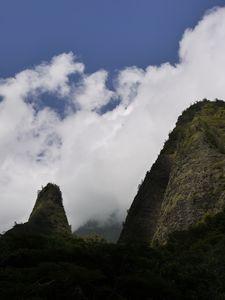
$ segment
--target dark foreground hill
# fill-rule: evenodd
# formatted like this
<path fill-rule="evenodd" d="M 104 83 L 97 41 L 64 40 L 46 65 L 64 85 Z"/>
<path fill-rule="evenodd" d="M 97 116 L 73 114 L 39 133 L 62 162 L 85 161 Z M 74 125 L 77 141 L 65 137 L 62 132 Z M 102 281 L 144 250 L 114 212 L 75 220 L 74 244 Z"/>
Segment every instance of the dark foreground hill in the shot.
<path fill-rule="evenodd" d="M 0 299 L 116 299 L 215 299 L 225 299 L 225 212 L 222 212 L 213 217 L 209 217 L 203 222 L 186 231 L 173 233 L 166 246 L 152 248 L 143 246 L 139 246 L 108 244 L 101 240 L 86 240 L 78 239 L 72 236 L 50 236 L 23 232 L 19 234 L 15 232 L 10 235 L 5 235 L 0 238 Z"/>

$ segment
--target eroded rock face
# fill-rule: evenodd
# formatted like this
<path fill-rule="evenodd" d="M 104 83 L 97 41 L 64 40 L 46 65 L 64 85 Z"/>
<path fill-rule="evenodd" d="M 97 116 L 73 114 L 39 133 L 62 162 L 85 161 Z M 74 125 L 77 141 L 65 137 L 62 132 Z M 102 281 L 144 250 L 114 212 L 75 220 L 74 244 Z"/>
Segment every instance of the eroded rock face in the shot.
<path fill-rule="evenodd" d="M 157 241 L 160 243 L 165 243 L 169 234 L 174 231 L 187 229 L 191 225 L 203 220 L 207 214 L 215 214 L 223 209 L 225 202 L 225 102 L 221 101 L 212 102 L 205 100 L 193 105 L 184 112 L 179 118 L 175 128 L 170 134 L 169 138 L 155 163 L 147 174 L 131 206 L 119 240 L 120 242 L 137 243 L 149 243 Z"/>
<path fill-rule="evenodd" d="M 61 192 L 58 186 L 49 182 L 42 190 L 38 192 L 38 196 L 35 205 L 27 223 L 41 231 L 45 232 L 54 233 L 63 233 L 67 234 L 72 232 L 68 222 L 63 205 Z"/>
<path fill-rule="evenodd" d="M 21 224 L 17 224 L 10 230 L 5 234 L 31 234 L 62 235 L 66 235 L 71 234 L 71 228 L 68 223 L 67 217 L 63 206 L 62 197 L 61 191 L 57 185 L 49 183 L 40 191 L 38 191 L 38 196 L 35 205 L 29 218 L 28 222 Z"/>

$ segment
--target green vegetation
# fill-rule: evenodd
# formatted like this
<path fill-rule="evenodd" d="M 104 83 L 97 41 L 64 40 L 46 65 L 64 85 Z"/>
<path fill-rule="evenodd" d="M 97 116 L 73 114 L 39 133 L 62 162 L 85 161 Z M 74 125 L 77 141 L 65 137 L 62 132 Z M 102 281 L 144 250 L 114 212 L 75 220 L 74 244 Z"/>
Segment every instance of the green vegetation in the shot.
<path fill-rule="evenodd" d="M 194 138 L 197 138 L 196 134 L 202 133 L 206 142 L 212 144 L 210 145 L 218 149 L 221 153 L 225 154 L 225 102 L 221 100 L 217 100 L 213 102 L 205 99 L 203 101 L 197 102 L 192 105 L 184 111 L 179 117 L 176 126 L 173 131 L 169 135 L 169 139 L 166 141 L 165 146 L 162 152 L 168 154 L 172 153 L 173 155 L 177 150 L 179 148 L 186 147 L 192 144 Z"/>
<path fill-rule="evenodd" d="M 213 217 L 207 216 L 204 221 L 186 231 L 173 233 L 170 237 L 166 246 L 153 248 L 141 246 L 108 244 L 100 239 L 80 239 L 73 237 L 48 236 L 43 235 L 24 233 L 18 235 L 15 231 L 0 238 L 0 299 L 7 299 L 147 299 L 225 299 L 225 258 L 224 254 L 225 244 L 225 212 L 222 212 Z"/>

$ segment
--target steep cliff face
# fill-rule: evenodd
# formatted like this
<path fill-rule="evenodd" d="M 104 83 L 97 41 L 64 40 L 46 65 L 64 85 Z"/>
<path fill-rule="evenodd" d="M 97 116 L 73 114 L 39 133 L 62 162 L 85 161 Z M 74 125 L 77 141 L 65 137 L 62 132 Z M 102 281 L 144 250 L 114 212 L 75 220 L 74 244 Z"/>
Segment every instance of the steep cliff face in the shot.
<path fill-rule="evenodd" d="M 56 233 L 70 233 L 71 231 L 65 212 L 63 205 L 61 192 L 58 186 L 54 184 L 48 183 L 42 190 L 38 192 L 38 196 L 35 205 L 31 214 L 29 218 L 28 222 L 31 226 L 35 227 L 41 231 L 51 232 Z"/>
<path fill-rule="evenodd" d="M 162 244 L 167 240 L 168 234 L 174 231 L 187 229 L 191 225 L 203 220 L 208 215 L 213 215 L 223 209 L 225 202 L 225 102 L 219 101 L 212 102 L 205 100 L 193 105 L 185 111 L 179 118 L 175 128 L 170 134 L 168 140 L 165 144 L 158 158 L 146 176 L 132 204 L 125 222 L 119 241 L 121 242 L 136 243 L 134 242 L 148 243 L 157 241 Z"/>
<path fill-rule="evenodd" d="M 7 233 L 23 233 L 23 232 L 43 234 L 53 234 L 64 235 L 71 234 L 71 229 L 69 225 L 63 205 L 61 192 L 58 186 L 49 182 L 42 190 L 38 192 L 38 196 L 35 205 L 29 218 L 28 222 L 22 224 L 18 224 L 12 229 Z"/>

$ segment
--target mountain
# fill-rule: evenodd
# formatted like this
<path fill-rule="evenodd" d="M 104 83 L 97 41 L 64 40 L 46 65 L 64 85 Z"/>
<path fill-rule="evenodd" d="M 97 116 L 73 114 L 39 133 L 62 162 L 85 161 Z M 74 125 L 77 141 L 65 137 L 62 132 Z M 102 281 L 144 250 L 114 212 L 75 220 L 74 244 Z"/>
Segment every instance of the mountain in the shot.
<path fill-rule="evenodd" d="M 169 234 L 175 231 L 186 230 L 192 225 L 203 221 L 208 215 L 212 216 L 219 212 L 223 209 L 225 202 L 225 102 L 220 100 L 212 101 L 205 100 L 196 103 L 183 112 L 179 118 L 174 129 L 169 135 L 169 137 L 151 169 L 146 175 L 130 208 L 120 237 L 119 242 L 124 243 L 157 243 L 162 244 L 167 241 Z"/>
<path fill-rule="evenodd" d="M 91 220 L 86 223 L 78 228 L 74 233 L 76 235 L 80 237 L 86 238 L 91 237 L 96 235 L 103 238 L 104 239 L 108 242 L 116 243 L 118 239 L 122 228 L 122 227 L 121 223 L 117 222 L 108 222 L 101 224 L 97 221 L 95 220 Z"/>
<path fill-rule="evenodd" d="M 8 231 L 8 233 L 23 232 L 21 231 L 29 232 L 45 234 L 49 234 L 66 235 L 71 234 L 71 227 L 69 226 L 65 211 L 63 205 L 62 195 L 60 190 L 58 186 L 49 182 L 42 190 L 38 191 L 37 199 L 31 214 L 27 223 L 21 224 L 16 224 L 12 229 Z"/>
<path fill-rule="evenodd" d="M 118 244 L 108 243 L 103 239 L 91 238 L 84 239 L 72 234 L 66 216 L 59 187 L 50 183 L 39 192 L 34 208 L 27 223 L 15 225 L 12 229 L 0 236 L 0 299 L 76 299 L 85 300 L 90 299 L 141 300 L 156 299 L 162 300 L 217 299 L 225 299 L 225 219 L 224 198 L 225 184 L 224 175 L 225 165 L 224 152 L 225 105 L 223 101 L 210 102 L 205 100 L 192 106 L 183 113 L 155 163 L 147 174 L 129 211 L 120 239 Z M 89 221 L 86 230 L 95 229 L 100 225 Z M 108 225 L 115 221 L 114 215 Z"/>

